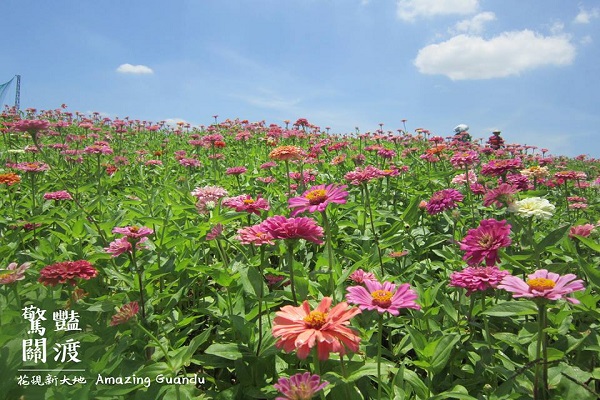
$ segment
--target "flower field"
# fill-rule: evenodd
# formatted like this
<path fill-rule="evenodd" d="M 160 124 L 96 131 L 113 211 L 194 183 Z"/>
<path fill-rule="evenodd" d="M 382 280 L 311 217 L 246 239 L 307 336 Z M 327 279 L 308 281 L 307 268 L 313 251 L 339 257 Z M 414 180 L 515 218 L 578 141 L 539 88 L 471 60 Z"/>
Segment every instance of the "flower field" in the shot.
<path fill-rule="evenodd" d="M 483 140 L 436 136 L 424 129 L 365 132 L 331 135 L 303 119 L 276 125 L 238 120 L 215 121 L 210 126 L 194 127 L 71 113 L 64 109 L 1 114 L 0 226 L 0 393 L 11 399 L 97 399 L 597 399 L 600 392 L 600 177 L 600 161 L 583 156 L 572 158 L 550 155 L 547 150 L 510 143 L 493 150 Z"/>

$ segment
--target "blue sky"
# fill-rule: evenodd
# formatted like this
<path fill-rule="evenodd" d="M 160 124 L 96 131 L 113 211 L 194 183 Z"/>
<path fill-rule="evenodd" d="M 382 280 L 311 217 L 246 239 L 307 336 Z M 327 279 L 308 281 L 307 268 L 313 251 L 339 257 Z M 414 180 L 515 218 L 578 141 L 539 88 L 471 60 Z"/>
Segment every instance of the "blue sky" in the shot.
<path fill-rule="evenodd" d="M 65 102 L 71 111 L 100 112 L 109 116 L 148 120 L 184 120 L 195 125 L 211 124 L 213 115 L 274 123 L 301 118 L 336 133 L 375 131 L 382 122 L 384 130 L 400 130 L 404 118 L 409 132 L 421 127 L 446 137 L 458 123 L 468 123 L 472 136 L 488 138 L 493 129 L 500 129 L 506 142 L 535 145 L 557 155 L 586 154 L 600 159 L 600 3 L 596 0 L 518 0 L 195 0 L 59 1 L 3 0 L 0 30 L 0 84 L 18 74 L 22 75 L 21 108 L 55 109 Z"/>

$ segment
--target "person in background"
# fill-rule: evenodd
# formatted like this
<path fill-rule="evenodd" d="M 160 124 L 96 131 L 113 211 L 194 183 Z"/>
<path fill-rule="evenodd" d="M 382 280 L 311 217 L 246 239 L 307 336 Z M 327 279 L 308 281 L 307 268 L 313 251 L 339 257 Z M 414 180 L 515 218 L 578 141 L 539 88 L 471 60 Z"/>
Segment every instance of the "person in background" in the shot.
<path fill-rule="evenodd" d="M 492 133 L 494 134 L 489 138 L 487 142 L 492 149 L 497 150 L 503 147 L 504 147 L 504 140 L 500 135 L 501 131 L 499 130 L 494 130 Z"/>
<path fill-rule="evenodd" d="M 458 124 L 454 129 L 455 135 L 454 135 L 456 139 L 465 142 L 469 142 L 471 141 L 471 137 L 469 133 L 468 132 L 469 128 L 468 125 L 464 124 Z"/>

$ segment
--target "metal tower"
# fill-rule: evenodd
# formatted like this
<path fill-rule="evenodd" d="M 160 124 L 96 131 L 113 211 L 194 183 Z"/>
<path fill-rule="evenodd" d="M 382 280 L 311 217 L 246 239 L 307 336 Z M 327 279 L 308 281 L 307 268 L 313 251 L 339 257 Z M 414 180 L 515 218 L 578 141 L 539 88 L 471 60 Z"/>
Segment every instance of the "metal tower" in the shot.
<path fill-rule="evenodd" d="M 16 85 L 15 104 L 15 108 L 17 112 L 19 111 L 20 107 L 20 81 L 21 77 L 20 75 L 16 75 L 17 80 Z"/>

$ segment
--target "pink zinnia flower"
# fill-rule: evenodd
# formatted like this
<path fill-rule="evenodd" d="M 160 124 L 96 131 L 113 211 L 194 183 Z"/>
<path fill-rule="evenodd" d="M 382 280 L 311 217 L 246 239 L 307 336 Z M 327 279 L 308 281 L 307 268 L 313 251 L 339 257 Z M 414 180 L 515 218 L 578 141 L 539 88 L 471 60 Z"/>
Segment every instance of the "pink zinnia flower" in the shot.
<path fill-rule="evenodd" d="M 60 283 L 68 283 L 74 286 L 76 283 L 76 279 L 83 279 L 88 280 L 96 276 L 98 272 L 88 261 L 82 260 L 70 261 L 61 262 L 46 266 L 40 271 L 40 278 L 37 280 L 47 286 L 54 286 Z"/>
<path fill-rule="evenodd" d="M 63 200 L 73 200 L 71 195 L 66 191 L 59 191 L 55 192 L 51 192 L 45 193 L 43 197 L 44 197 L 45 200 L 54 200 L 58 201 Z"/>
<path fill-rule="evenodd" d="M 223 224 L 219 223 L 218 224 L 214 226 L 206 236 L 206 240 L 209 241 L 217 239 L 222 233 L 223 231 Z"/>
<path fill-rule="evenodd" d="M 358 269 L 352 273 L 349 277 L 349 279 L 358 284 L 363 284 L 365 281 L 370 280 L 377 280 L 377 279 L 373 273 L 369 272 L 367 272 L 361 269 Z"/>
<path fill-rule="evenodd" d="M 359 167 L 355 168 L 356 169 L 345 174 L 344 178 L 349 181 L 353 185 L 360 185 L 361 183 L 365 183 L 371 180 L 383 177 L 384 175 L 381 170 L 373 166 L 368 165 L 363 170 Z"/>
<path fill-rule="evenodd" d="M 268 233 L 275 239 L 302 239 L 313 242 L 317 244 L 323 244 L 323 228 L 318 225 L 315 220 L 307 217 L 289 218 L 289 219 L 283 216 L 273 216 L 265 220 L 260 224 L 264 230 Z"/>
<path fill-rule="evenodd" d="M 467 151 L 459 152 L 454 153 L 450 160 L 451 164 L 458 169 L 464 169 L 467 167 L 479 162 L 479 157 L 478 153 L 472 150 Z"/>
<path fill-rule="evenodd" d="M 139 305 L 137 301 L 133 301 L 122 306 L 118 311 L 111 319 L 110 326 L 114 326 L 126 323 L 131 319 L 135 317 L 139 310 Z"/>
<path fill-rule="evenodd" d="M 182 158 L 178 160 L 179 164 L 185 167 L 196 168 L 198 168 L 202 166 L 201 162 L 198 160 L 191 158 Z"/>
<path fill-rule="evenodd" d="M 521 160 L 517 158 L 518 159 L 495 159 L 491 160 L 486 164 L 482 166 L 481 171 L 482 175 L 500 176 L 505 175 L 507 172 L 512 171 L 520 170 L 522 168 L 522 164 Z"/>
<path fill-rule="evenodd" d="M 143 226 L 142 227 L 134 226 L 128 226 L 124 227 L 117 227 L 113 228 L 112 232 L 121 234 L 127 237 L 127 238 L 138 239 L 149 236 L 155 232 L 151 229 Z"/>
<path fill-rule="evenodd" d="M 245 173 L 246 171 L 247 173 L 247 168 L 243 166 L 238 166 L 234 167 L 231 167 L 226 169 L 226 175 L 240 175 Z"/>
<path fill-rule="evenodd" d="M 511 226 L 504 220 L 500 221 L 493 219 L 481 220 L 478 228 L 469 230 L 466 236 L 460 243 L 460 249 L 466 252 L 463 258 L 470 266 L 478 266 L 484 259 L 487 266 L 492 266 L 500 260 L 498 253 L 499 248 L 507 247 L 511 244 L 510 233 Z"/>
<path fill-rule="evenodd" d="M 43 172 L 49 170 L 49 165 L 44 163 L 35 161 L 36 162 L 25 162 L 14 165 L 12 167 L 20 171 L 25 172 Z"/>
<path fill-rule="evenodd" d="M 492 189 L 485 193 L 483 201 L 484 206 L 489 206 L 494 205 L 499 208 L 507 206 L 513 203 L 514 199 L 513 195 L 519 191 L 517 188 L 510 184 L 506 183 L 501 183 L 496 189 Z"/>
<path fill-rule="evenodd" d="M 36 133 L 40 131 L 48 129 L 50 127 L 50 123 L 45 120 L 20 120 L 13 125 L 13 130 L 21 132 L 28 132 L 32 134 Z"/>
<path fill-rule="evenodd" d="M 131 243 L 127 237 L 122 237 L 117 239 L 110 243 L 108 248 L 103 249 L 113 257 L 117 257 L 124 253 L 131 252 L 133 247 Z"/>
<path fill-rule="evenodd" d="M 458 190 L 454 189 L 445 189 L 434 193 L 431 198 L 427 203 L 426 207 L 427 211 L 430 215 L 434 215 L 447 210 L 452 209 L 457 207 L 457 202 L 461 202 L 464 197 Z"/>
<path fill-rule="evenodd" d="M 498 288 L 512 292 L 514 298 L 524 297 L 536 299 L 558 300 L 563 298 L 574 304 L 579 304 L 580 301 L 572 297 L 566 296 L 575 291 L 581 291 L 585 289 L 583 281 L 579 279 L 573 274 L 569 274 L 562 276 L 558 274 L 550 272 L 545 269 L 540 269 L 529 275 L 527 281 L 524 281 L 520 278 L 510 275 L 504 277 Z"/>
<path fill-rule="evenodd" d="M 269 210 L 270 206 L 267 200 L 261 197 L 257 197 L 257 200 L 253 199 L 250 195 L 242 195 L 230 198 L 227 198 L 222 201 L 223 206 L 235 209 L 236 212 L 246 212 L 255 214 L 260 215 L 261 210 Z"/>
<path fill-rule="evenodd" d="M 468 296 L 477 291 L 483 291 L 496 288 L 505 276 L 509 275 L 508 271 L 498 269 L 495 265 L 490 267 L 467 267 L 460 271 L 451 273 L 449 286 L 465 288 L 467 291 L 466 295 Z"/>
<path fill-rule="evenodd" d="M 0 284 L 8 284 L 13 283 L 16 281 L 23 280 L 25 277 L 24 272 L 30 267 L 30 263 L 24 263 L 20 266 L 14 262 L 9 264 L 5 270 L 0 269 Z"/>
<path fill-rule="evenodd" d="M 243 244 L 253 244 L 259 246 L 265 244 L 274 245 L 274 239 L 272 235 L 263 228 L 262 224 L 252 226 L 243 228 L 238 230 L 238 240 Z"/>
<path fill-rule="evenodd" d="M 327 185 L 323 184 L 323 185 L 314 186 L 304 192 L 302 196 L 292 198 L 288 200 L 289 207 L 296 210 L 292 211 L 291 216 L 294 216 L 305 211 L 312 212 L 318 211 L 323 212 L 329 203 L 345 204 L 348 193 L 344 190 L 348 187 L 345 185 L 339 186 L 332 184 Z"/>
<path fill-rule="evenodd" d="M 276 397 L 275 400 L 309 400 L 313 398 L 315 394 L 327 386 L 330 383 L 326 381 L 321 382 L 321 379 L 319 375 L 313 375 L 309 372 L 299 373 L 294 375 L 289 378 L 279 378 L 278 383 L 273 385 L 275 389 L 282 393 L 284 397 Z"/>
<path fill-rule="evenodd" d="M 576 235 L 584 237 L 588 237 L 591 233 L 596 227 L 595 225 L 591 224 L 583 224 L 585 225 L 580 225 L 571 227 L 568 235 L 571 239 L 572 238 Z"/>
<path fill-rule="evenodd" d="M 409 284 L 402 284 L 398 286 L 390 282 L 381 283 L 375 280 L 366 280 L 364 283 L 366 287 L 360 286 L 354 286 L 347 288 L 348 293 L 345 298 L 351 303 L 356 304 L 363 310 L 377 310 L 380 314 L 387 312 L 395 316 L 399 315 L 400 308 L 410 308 L 419 310 L 420 306 L 414 301 L 419 296 L 411 289 Z"/>
<path fill-rule="evenodd" d="M 319 360 L 328 360 L 331 352 L 345 355 L 348 350 L 355 352 L 359 351 L 360 337 L 349 327 L 350 319 L 361 312 L 359 308 L 348 308 L 347 302 L 342 302 L 331 308 L 332 298 L 325 296 L 315 310 L 311 310 L 308 301 L 304 301 L 302 305 L 297 307 L 289 305 L 282 307 L 280 311 L 276 312 L 276 316 L 273 322 L 272 335 L 278 339 L 275 346 L 289 353 L 296 349 L 298 358 L 306 359 L 312 348 L 316 346 Z"/>

